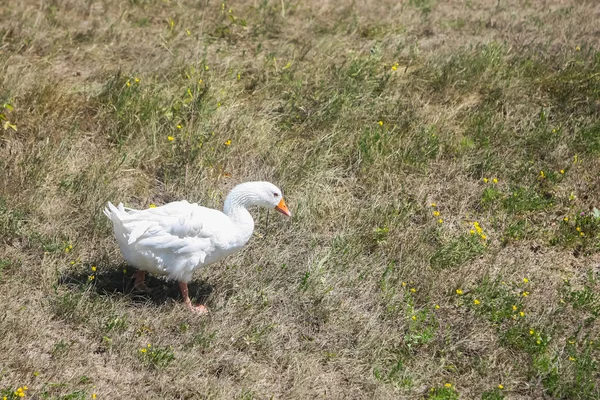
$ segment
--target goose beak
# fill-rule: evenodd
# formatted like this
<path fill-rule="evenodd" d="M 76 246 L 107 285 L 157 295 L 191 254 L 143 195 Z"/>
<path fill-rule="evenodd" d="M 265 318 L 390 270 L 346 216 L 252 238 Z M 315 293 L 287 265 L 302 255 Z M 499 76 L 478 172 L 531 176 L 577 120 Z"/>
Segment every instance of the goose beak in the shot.
<path fill-rule="evenodd" d="M 284 198 L 282 198 L 279 203 L 274 209 L 285 215 L 289 217 L 291 217 L 291 213 L 288 208 L 283 199 Z"/>

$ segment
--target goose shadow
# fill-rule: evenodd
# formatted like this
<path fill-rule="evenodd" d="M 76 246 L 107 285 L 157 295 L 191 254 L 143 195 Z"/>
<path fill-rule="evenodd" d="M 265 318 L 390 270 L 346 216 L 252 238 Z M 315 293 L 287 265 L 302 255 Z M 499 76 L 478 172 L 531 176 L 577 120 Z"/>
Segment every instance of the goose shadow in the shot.
<path fill-rule="evenodd" d="M 58 283 L 72 289 L 79 289 L 88 286 L 99 296 L 119 296 L 129 298 L 132 303 L 143 304 L 150 302 L 156 305 L 163 305 L 168 302 L 181 302 L 182 298 L 177 281 L 170 281 L 146 274 L 145 284 L 148 290 L 138 290 L 133 288 L 135 268 L 124 264 L 101 266 L 101 263 L 85 263 L 84 267 L 66 271 L 59 276 Z M 212 292 L 213 286 L 202 280 L 190 281 L 188 285 L 190 297 L 197 302 L 204 304 Z M 93 264 L 97 266 L 96 272 L 91 270 Z"/>

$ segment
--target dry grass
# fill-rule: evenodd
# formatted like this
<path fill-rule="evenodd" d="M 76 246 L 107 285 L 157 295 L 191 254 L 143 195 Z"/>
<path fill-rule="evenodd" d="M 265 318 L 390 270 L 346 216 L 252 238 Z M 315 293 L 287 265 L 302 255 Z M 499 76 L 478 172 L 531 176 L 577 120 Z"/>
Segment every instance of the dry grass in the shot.
<path fill-rule="evenodd" d="M 594 1 L 532 0 L 313 2 L 263 1 L 226 3 L 161 0 L 26 1 L 6 3 L 0 10 L 0 136 L 0 323 L 0 394 L 11 399 L 24 384 L 26 398 L 71 399 L 132 397 L 145 399 L 394 398 L 474 399 L 599 398 L 600 224 L 592 209 L 600 203 L 600 53 L 598 47 L 600 8 Z M 175 284 L 151 278 L 152 293 L 145 297 L 129 293 L 131 268 L 124 265 L 101 209 L 108 199 L 141 208 L 182 198 L 219 208 L 228 190 L 238 182 L 267 178 L 283 188 L 294 216 L 291 220 L 258 214 L 257 231 L 243 252 L 199 273 L 190 290 L 213 310 L 207 318 L 192 317 L 181 304 Z"/>

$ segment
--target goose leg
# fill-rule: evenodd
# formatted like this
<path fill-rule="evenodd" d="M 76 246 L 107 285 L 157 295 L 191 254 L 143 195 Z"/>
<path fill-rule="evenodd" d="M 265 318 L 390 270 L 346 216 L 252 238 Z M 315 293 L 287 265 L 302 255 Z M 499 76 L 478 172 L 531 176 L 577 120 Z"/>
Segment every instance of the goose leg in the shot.
<path fill-rule="evenodd" d="M 146 272 L 141 270 L 137 270 L 135 273 L 134 278 L 135 279 L 134 284 L 134 290 L 143 291 L 148 291 L 148 289 L 146 285 L 145 284 L 145 278 Z"/>
<path fill-rule="evenodd" d="M 208 313 L 208 308 L 203 305 L 193 305 L 189 297 L 189 293 L 188 286 L 187 282 L 179 282 L 179 287 L 185 304 L 189 310 L 198 314 L 204 314 Z"/>

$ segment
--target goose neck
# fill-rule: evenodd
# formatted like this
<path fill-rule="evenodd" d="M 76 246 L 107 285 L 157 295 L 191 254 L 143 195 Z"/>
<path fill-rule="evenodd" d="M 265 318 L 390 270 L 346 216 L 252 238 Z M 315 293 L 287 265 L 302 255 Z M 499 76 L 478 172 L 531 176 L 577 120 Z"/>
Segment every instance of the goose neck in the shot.
<path fill-rule="evenodd" d="M 246 225 L 253 225 L 253 219 L 247 209 L 248 206 L 252 204 L 256 196 L 246 190 L 234 189 L 226 198 L 224 206 L 224 213 L 236 222 Z"/>

